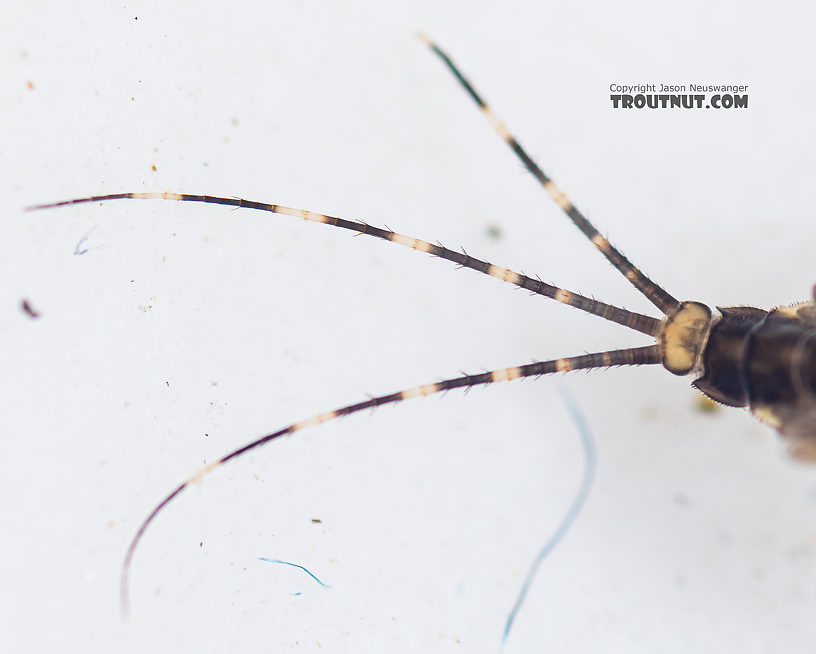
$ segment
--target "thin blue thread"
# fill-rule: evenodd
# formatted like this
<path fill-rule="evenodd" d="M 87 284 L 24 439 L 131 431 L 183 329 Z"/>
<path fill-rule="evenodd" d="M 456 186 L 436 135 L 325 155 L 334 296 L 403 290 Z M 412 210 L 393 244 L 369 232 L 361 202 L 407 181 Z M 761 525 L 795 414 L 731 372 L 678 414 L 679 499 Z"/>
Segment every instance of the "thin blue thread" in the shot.
<path fill-rule="evenodd" d="M 301 569 L 305 572 L 317 582 L 321 586 L 325 588 L 330 588 L 330 585 L 326 584 L 316 577 L 313 573 L 303 566 L 298 564 L 277 559 L 272 559 L 264 557 L 259 557 L 259 560 L 272 563 L 277 563 L 286 565 Z"/>
<path fill-rule="evenodd" d="M 515 619 L 525 600 L 543 561 L 561 541 L 566 534 L 580 512 L 590 492 L 596 468 L 596 451 L 590 428 L 583 413 L 572 395 L 564 384 L 558 383 L 557 388 L 568 411 L 578 430 L 584 454 L 584 471 L 580 487 L 571 505 L 557 528 L 538 553 L 528 571 L 521 589 L 507 619 L 501 643 L 500 651 L 502 651 L 514 623 Z"/>
<path fill-rule="evenodd" d="M 89 235 L 96 227 L 92 227 L 89 231 L 85 233 L 75 246 L 74 255 L 82 255 L 88 252 L 90 248 L 85 248 L 81 250 L 80 249 L 83 243 L 87 240 Z"/>

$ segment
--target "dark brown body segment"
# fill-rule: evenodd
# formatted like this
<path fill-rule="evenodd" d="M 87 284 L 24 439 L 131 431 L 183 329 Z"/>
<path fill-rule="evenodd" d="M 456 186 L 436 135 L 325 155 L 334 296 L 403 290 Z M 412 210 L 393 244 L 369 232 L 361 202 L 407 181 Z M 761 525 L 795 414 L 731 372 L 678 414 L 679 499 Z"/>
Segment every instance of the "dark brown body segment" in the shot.
<path fill-rule="evenodd" d="M 695 387 L 714 400 L 728 406 L 743 407 L 749 403 L 749 394 L 748 381 L 745 374 L 745 365 L 750 335 L 768 315 L 768 311 L 747 307 L 733 307 L 729 308 L 719 308 L 722 318 L 712 327 L 703 356 L 704 375 L 692 383 Z"/>
<path fill-rule="evenodd" d="M 806 303 L 767 311 L 749 307 L 735 307 L 720 309 L 723 318 L 712 327 L 703 359 L 705 374 L 693 385 L 713 399 L 729 406 L 748 406 L 758 418 L 776 429 L 787 439 L 793 456 L 806 459 L 816 459 L 816 304 Z"/>

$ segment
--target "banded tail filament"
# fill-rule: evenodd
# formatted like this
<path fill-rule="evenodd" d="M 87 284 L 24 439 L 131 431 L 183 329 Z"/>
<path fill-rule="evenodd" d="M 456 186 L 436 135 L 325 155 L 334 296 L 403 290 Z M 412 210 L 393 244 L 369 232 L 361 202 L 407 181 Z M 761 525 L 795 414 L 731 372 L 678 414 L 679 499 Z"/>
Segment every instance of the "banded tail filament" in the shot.
<path fill-rule="evenodd" d="M 84 197 L 29 207 L 38 210 L 78 204 L 125 200 L 171 200 L 212 204 L 263 211 L 341 228 L 410 248 L 556 301 L 651 337 L 654 342 L 638 347 L 575 355 L 531 364 L 519 364 L 479 374 L 467 374 L 382 395 L 318 414 L 261 436 L 228 453 L 180 483 L 154 507 L 137 530 L 127 550 L 121 572 L 121 606 L 123 615 L 129 615 L 129 569 L 138 546 L 155 517 L 191 484 L 222 465 L 283 436 L 367 409 L 459 388 L 582 369 L 661 364 L 674 375 L 693 377 L 693 385 L 715 401 L 730 406 L 745 407 L 784 436 L 794 456 L 816 460 L 816 305 L 813 301 L 769 311 L 747 307 L 710 308 L 699 302 L 679 300 L 651 280 L 603 236 L 535 162 L 443 51 L 423 37 L 427 45 L 446 65 L 498 133 L 546 193 L 601 254 L 658 310 L 660 316 L 650 316 L 620 308 L 431 242 L 354 220 L 270 203 L 207 195 L 129 192 Z"/>

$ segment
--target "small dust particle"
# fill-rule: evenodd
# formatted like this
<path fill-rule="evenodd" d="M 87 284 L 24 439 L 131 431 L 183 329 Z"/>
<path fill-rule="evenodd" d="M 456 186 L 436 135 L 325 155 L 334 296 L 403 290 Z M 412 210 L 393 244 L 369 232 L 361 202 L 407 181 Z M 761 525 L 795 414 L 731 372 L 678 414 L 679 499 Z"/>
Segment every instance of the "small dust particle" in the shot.
<path fill-rule="evenodd" d="M 495 240 L 501 239 L 503 235 L 502 231 L 500 227 L 496 225 L 489 225 L 486 229 L 486 234 L 491 238 Z"/>
<path fill-rule="evenodd" d="M 720 405 L 713 400 L 704 395 L 699 395 L 696 401 L 695 406 L 696 410 L 701 413 L 716 413 L 721 409 Z"/>
<path fill-rule="evenodd" d="M 658 419 L 660 414 L 660 410 L 658 406 L 654 404 L 650 404 L 644 406 L 641 411 L 641 416 L 642 420 L 649 422 L 654 421 Z"/>
<path fill-rule="evenodd" d="M 157 171 L 157 166 L 152 164 L 151 169 L 153 172 Z"/>
<path fill-rule="evenodd" d="M 27 299 L 23 299 L 21 302 L 21 310 L 25 313 L 30 317 L 34 319 L 38 318 L 42 315 L 33 308 Z"/>
<path fill-rule="evenodd" d="M 34 81 L 29 80 L 26 82 L 26 86 L 28 90 L 34 90 L 35 86 L 33 82 Z"/>
<path fill-rule="evenodd" d="M 312 518 L 311 521 L 312 524 L 321 524 L 322 522 L 322 520 L 318 518 Z"/>
<path fill-rule="evenodd" d="M 673 502 L 678 506 L 682 508 L 688 508 L 690 504 L 690 500 L 684 493 L 680 492 L 676 492 L 672 498 Z"/>

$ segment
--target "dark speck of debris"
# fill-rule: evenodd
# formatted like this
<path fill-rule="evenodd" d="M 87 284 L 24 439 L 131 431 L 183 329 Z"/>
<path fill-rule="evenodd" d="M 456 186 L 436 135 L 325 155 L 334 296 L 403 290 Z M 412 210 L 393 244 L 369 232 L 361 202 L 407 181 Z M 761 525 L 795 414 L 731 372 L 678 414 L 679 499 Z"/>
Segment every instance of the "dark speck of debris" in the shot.
<path fill-rule="evenodd" d="M 486 230 L 487 235 L 494 240 L 498 240 L 502 238 L 502 231 L 500 227 L 496 225 L 489 225 Z"/>
<path fill-rule="evenodd" d="M 40 313 L 34 310 L 28 300 L 29 299 L 23 299 L 21 303 L 21 309 L 30 317 L 34 319 L 38 318 L 42 315 Z"/>
<path fill-rule="evenodd" d="M 201 541 L 199 546 L 202 547 L 203 547 L 203 541 Z"/>
<path fill-rule="evenodd" d="M 322 522 L 322 520 L 318 518 L 312 518 L 311 520 L 312 524 L 321 524 Z"/>
<path fill-rule="evenodd" d="M 205 437 L 209 437 L 209 434 L 207 433 L 204 434 Z"/>

